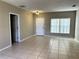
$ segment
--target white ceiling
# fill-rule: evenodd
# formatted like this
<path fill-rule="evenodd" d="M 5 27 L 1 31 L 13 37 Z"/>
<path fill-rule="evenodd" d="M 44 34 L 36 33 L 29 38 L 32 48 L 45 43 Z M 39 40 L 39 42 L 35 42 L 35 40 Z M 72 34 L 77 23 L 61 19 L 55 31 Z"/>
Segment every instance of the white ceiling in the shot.
<path fill-rule="evenodd" d="M 46 12 L 50 12 L 61 11 L 69 11 L 78 10 L 79 6 L 79 0 L 1 0 L 4 1 L 8 3 L 16 6 L 25 5 L 26 6 L 25 9 L 28 10 L 33 10 L 37 9 L 38 10 L 42 10 Z M 72 7 L 73 3 L 74 4 L 78 5 L 76 7 Z"/>

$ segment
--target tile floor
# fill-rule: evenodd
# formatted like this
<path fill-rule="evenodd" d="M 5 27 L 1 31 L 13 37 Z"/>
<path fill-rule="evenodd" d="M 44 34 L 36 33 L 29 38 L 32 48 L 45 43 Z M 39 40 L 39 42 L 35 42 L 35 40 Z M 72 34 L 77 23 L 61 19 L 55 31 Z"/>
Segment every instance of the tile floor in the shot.
<path fill-rule="evenodd" d="M 35 36 L 33 37 L 32 37 L 29 39 L 21 43 L 17 44 L 16 44 L 12 47 L 5 50 L 1 52 L 0 53 L 0 59 L 79 59 L 79 43 L 74 41 L 72 40 L 74 39 L 64 38 L 54 37 L 40 36 Z"/>

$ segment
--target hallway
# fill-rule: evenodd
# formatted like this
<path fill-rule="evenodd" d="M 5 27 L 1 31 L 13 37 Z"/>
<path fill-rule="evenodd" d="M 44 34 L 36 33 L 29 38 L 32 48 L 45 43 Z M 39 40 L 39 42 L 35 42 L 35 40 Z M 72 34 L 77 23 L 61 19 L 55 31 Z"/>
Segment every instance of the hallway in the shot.
<path fill-rule="evenodd" d="M 12 47 L 5 50 L 0 53 L 0 59 L 79 59 L 79 43 L 74 41 L 72 40 L 74 39 L 64 38 L 54 37 L 40 36 L 34 36 L 25 41 L 21 43 L 17 44 L 16 44 Z"/>

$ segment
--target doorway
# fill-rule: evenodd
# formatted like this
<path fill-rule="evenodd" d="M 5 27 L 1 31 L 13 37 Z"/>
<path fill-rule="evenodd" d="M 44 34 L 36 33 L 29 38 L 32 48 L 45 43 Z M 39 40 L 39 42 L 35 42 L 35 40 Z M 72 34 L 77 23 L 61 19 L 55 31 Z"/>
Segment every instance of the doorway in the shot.
<path fill-rule="evenodd" d="M 40 17 L 36 18 L 36 35 L 44 35 L 44 18 Z"/>
<path fill-rule="evenodd" d="M 11 40 L 12 46 L 15 42 L 16 43 L 20 42 L 20 28 L 19 19 L 19 15 L 11 13 L 9 14 L 10 16 L 10 22 L 11 34 Z"/>

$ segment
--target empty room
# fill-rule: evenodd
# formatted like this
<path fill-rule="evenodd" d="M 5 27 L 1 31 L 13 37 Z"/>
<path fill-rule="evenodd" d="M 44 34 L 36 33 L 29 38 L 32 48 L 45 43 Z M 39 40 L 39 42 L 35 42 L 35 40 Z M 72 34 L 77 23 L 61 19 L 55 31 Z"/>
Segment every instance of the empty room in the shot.
<path fill-rule="evenodd" d="M 79 0 L 0 0 L 0 59 L 79 59 Z"/>

